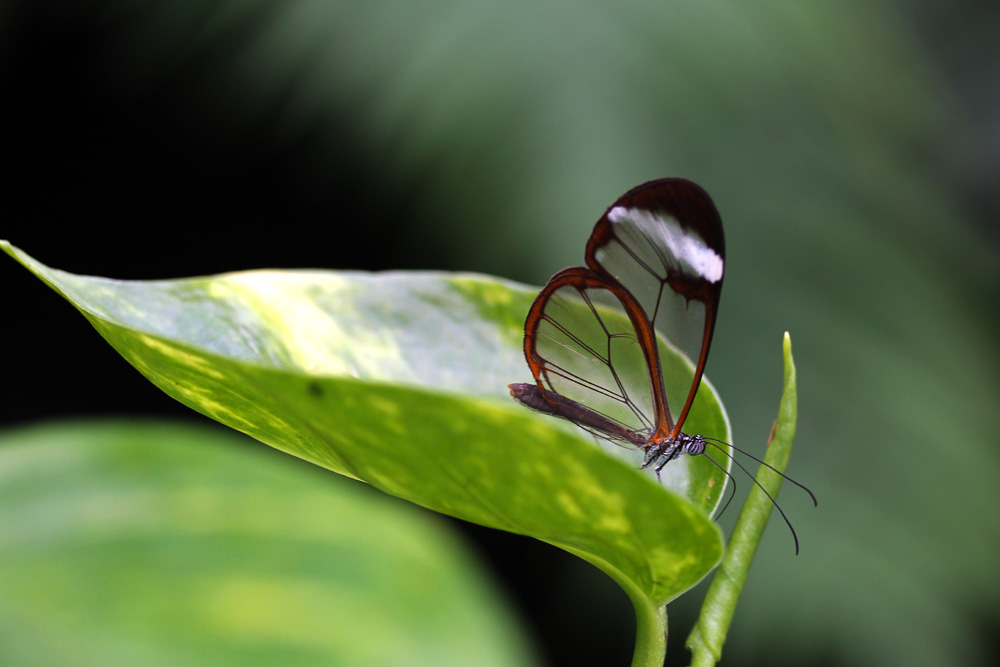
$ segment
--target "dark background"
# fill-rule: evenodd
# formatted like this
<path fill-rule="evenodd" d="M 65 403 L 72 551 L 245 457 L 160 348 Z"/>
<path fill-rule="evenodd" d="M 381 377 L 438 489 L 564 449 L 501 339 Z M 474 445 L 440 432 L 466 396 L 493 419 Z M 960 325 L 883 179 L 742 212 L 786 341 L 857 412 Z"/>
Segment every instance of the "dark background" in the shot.
<path fill-rule="evenodd" d="M 793 498 L 790 510 L 805 546 L 796 560 L 775 537 L 736 618 L 727 664 L 903 664 L 993 664 L 1000 655 L 997 557 L 997 351 L 1000 71 L 995 35 L 1000 22 L 992 3 L 900 3 L 878 10 L 852 2 L 835 11 L 717 7 L 717 16 L 693 5 L 650 17 L 637 7 L 606 10 L 583 4 L 506 12 L 427 6 L 417 12 L 388 2 L 320 11 L 306 2 L 211 3 L 9 1 L 0 12 L 0 84 L 5 135 L 0 235 L 54 268 L 124 279 L 168 278 L 264 267 L 472 270 L 537 284 L 560 267 L 578 262 L 589 227 L 610 200 L 645 178 L 688 175 L 711 191 L 727 223 L 730 251 L 726 294 L 709 373 L 725 399 L 741 442 L 762 442 L 777 404 L 780 333 L 791 329 L 803 378 L 798 477 L 821 496 L 819 519 Z M 0 262 L 5 299 L 2 422 L 12 424 L 72 415 L 155 415 L 200 419 L 141 378 L 71 309 L 13 261 Z M 547 664 L 627 664 L 632 648 L 632 608 L 613 583 L 568 555 L 526 538 L 460 525 L 523 613 Z M 672 611 L 671 658 L 684 661 L 683 642 L 697 591 Z M 922 636 L 917 658 L 905 652 L 909 637 Z M 891 578 L 913 583 L 895 589 L 878 585 Z M 940 574 L 959 569 L 958 582 Z"/>

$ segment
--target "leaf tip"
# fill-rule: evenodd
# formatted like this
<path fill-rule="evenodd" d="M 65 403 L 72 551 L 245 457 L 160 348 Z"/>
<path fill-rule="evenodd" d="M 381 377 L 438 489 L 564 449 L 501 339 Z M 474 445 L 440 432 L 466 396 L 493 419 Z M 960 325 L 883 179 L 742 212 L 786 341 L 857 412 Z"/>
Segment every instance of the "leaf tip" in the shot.
<path fill-rule="evenodd" d="M 783 357 L 786 368 L 790 367 L 794 367 L 794 363 L 792 351 L 792 345 L 789 332 L 785 331 L 783 338 Z"/>

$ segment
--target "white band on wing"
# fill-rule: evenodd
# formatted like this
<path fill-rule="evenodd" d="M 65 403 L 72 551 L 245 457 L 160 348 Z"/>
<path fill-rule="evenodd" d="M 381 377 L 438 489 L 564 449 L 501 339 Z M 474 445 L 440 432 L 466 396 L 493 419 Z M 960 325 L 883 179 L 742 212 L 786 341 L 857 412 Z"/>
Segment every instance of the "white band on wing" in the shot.
<path fill-rule="evenodd" d="M 649 239 L 655 244 L 659 243 L 669 249 L 670 253 L 699 276 L 711 283 L 715 283 L 722 279 L 724 265 L 723 260 L 712 248 L 708 247 L 703 239 L 693 232 L 684 230 L 673 217 L 664 216 L 647 210 L 617 206 L 611 209 L 607 215 L 609 221 L 615 224 L 619 224 L 630 221 Z"/>

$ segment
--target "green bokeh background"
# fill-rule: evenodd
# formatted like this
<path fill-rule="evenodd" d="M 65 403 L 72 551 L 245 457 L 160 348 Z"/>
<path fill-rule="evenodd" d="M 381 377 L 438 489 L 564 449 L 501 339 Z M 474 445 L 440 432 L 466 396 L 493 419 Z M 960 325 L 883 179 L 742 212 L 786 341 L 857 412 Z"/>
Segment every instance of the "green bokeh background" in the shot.
<path fill-rule="evenodd" d="M 697 181 L 713 196 L 726 224 L 729 265 L 708 375 L 726 402 L 738 444 L 764 443 L 780 393 L 780 334 L 792 332 L 799 372 L 799 427 L 791 474 L 817 492 L 819 509 L 788 492 L 782 497 L 804 546 L 796 559 L 774 530 L 761 549 L 726 648 L 725 664 L 986 665 L 996 660 L 1000 620 L 1000 529 L 993 514 L 1000 501 L 998 305 L 998 101 L 1000 12 L 989 2 L 793 3 L 398 2 L 77 0 L 11 4 L 0 12 L 5 74 L 20 85 L 7 128 L 45 112 L 51 132 L 26 138 L 8 204 L 24 227 L 1 234 L 54 267 L 111 276 L 100 252 L 125 238 L 134 262 L 120 277 L 155 277 L 281 264 L 373 268 L 417 267 L 474 270 L 539 284 L 558 268 L 580 262 L 586 235 L 603 208 L 629 187 L 650 178 L 676 174 Z M 94 86 L 37 107 L 33 97 L 65 79 L 21 79 L 16 73 L 39 64 L 13 57 L 53 50 L 81 30 L 89 35 L 84 63 L 66 55 L 38 72 L 73 71 Z M 215 174 L 240 173 L 237 185 L 200 167 L 204 153 L 157 171 L 174 141 L 164 118 L 185 130 L 184 148 L 212 146 Z M 591 590 L 590 570 L 566 568 L 563 591 Z M 677 637 L 684 636 L 691 603 L 685 597 L 670 618 Z M 271 161 L 246 166 L 249 137 L 266 145 Z M 288 199 L 263 202 L 263 186 L 281 179 Z M 28 202 L 18 192 L 41 181 L 54 185 Z M 119 127 L 138 137 L 130 150 L 113 143 Z M 265 231 L 254 231 L 239 205 L 250 209 Z M 101 107 L 101 94 L 133 105 Z M 72 121 L 98 108 L 97 124 Z M 199 201 L 224 190 L 228 204 Z M 102 179 L 129 171 L 131 181 Z M 553 665 L 569 653 L 548 653 Z"/>

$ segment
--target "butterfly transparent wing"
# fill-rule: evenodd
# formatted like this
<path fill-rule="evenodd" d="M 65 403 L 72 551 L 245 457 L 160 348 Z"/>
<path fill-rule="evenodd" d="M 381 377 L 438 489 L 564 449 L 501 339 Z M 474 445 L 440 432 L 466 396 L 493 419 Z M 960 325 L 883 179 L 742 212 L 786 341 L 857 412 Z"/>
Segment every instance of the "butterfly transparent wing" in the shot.
<path fill-rule="evenodd" d="M 552 392 L 581 405 L 636 435 L 627 440 L 633 444 L 645 442 L 655 428 L 655 409 L 646 355 L 637 338 L 636 330 L 621 300 L 603 279 L 587 269 L 573 268 L 557 273 L 539 295 L 532 307 L 526 326 L 526 355 L 539 386 L 546 392 Z M 587 421 L 586 417 L 564 415 L 592 432 L 620 441 L 624 439 L 594 425 L 598 420 Z"/>
<path fill-rule="evenodd" d="M 725 252 L 721 220 L 709 197 L 699 186 L 682 179 L 664 179 L 644 184 L 625 194 L 609 208 L 596 225 L 587 246 L 587 264 L 594 272 L 619 285 L 633 297 L 657 333 L 661 347 L 668 344 L 687 358 L 690 371 L 677 368 L 663 374 L 664 412 L 674 434 L 679 432 L 692 402 L 703 371 L 715 323 L 724 272 Z M 655 378 L 652 391 L 657 391 Z"/>

